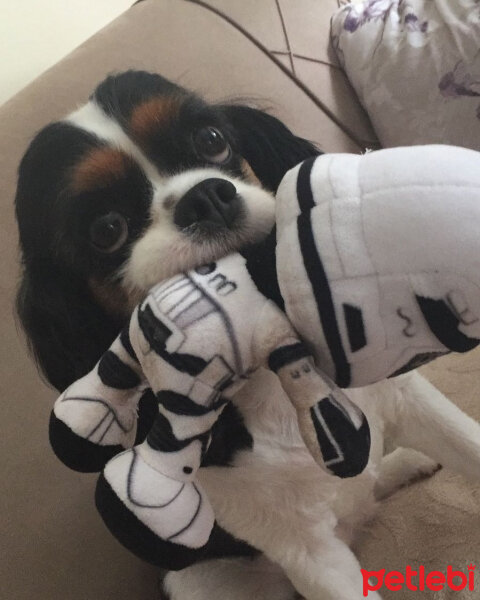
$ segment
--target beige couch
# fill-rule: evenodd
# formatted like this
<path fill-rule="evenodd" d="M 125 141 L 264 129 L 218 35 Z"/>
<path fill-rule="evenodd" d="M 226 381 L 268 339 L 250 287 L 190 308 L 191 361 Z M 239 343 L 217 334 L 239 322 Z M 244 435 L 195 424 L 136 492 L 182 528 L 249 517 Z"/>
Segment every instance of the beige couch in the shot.
<path fill-rule="evenodd" d="M 298 134 L 317 141 L 324 150 L 357 152 L 375 145 L 374 133 L 328 46 L 329 15 L 337 8 L 336 0 L 236 0 L 207 0 L 207 6 L 185 0 L 143 0 L 0 108 L 0 175 L 3 209 L 0 270 L 2 312 L 0 353 L 2 482 L 0 497 L 0 521 L 2 548 L 0 567 L 0 597 L 6 599 L 73 600 L 142 599 L 157 598 L 156 571 L 125 552 L 107 532 L 93 506 L 94 477 L 68 471 L 57 461 L 48 447 L 47 422 L 55 392 L 42 384 L 15 325 L 13 301 L 18 275 L 17 237 L 13 209 L 17 165 L 33 133 L 49 121 L 58 118 L 86 99 L 95 84 L 111 71 L 135 67 L 159 72 L 215 100 L 242 96 L 255 99 L 281 117 Z M 463 567 L 480 557 L 480 488 L 444 471 L 397 494 L 383 505 L 379 515 L 357 547 L 364 567 L 404 570 L 406 563 L 444 569 L 447 563 Z M 478 353 L 469 356 L 444 359 L 425 371 L 438 386 L 475 417 L 480 419 Z M 445 598 L 417 592 L 398 596 L 392 592 L 384 598 Z M 222 16 L 208 7 L 224 11 Z"/>

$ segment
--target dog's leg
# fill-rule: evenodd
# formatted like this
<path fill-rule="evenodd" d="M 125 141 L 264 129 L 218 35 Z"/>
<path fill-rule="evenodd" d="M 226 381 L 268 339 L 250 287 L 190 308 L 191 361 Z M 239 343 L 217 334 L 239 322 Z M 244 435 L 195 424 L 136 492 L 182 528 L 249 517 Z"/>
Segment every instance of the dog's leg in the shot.
<path fill-rule="evenodd" d="M 172 600 L 293 600 L 297 597 L 294 588 L 280 568 L 272 563 L 265 556 L 261 555 L 252 559 L 247 558 L 210 560 L 199 563 L 177 572 L 169 572 L 163 582 L 163 587 L 165 599 Z"/>
<path fill-rule="evenodd" d="M 297 546 L 293 544 L 282 554 L 274 557 L 283 568 L 298 592 L 307 600 L 363 600 L 363 581 L 360 564 L 348 546 L 336 536 L 333 530 L 329 532 L 324 531 L 322 535 L 317 538 L 316 546 L 308 545 Z M 381 596 L 376 591 L 370 591 L 369 600 L 381 600 Z"/>
<path fill-rule="evenodd" d="M 457 407 L 429 382 L 418 373 L 413 373 L 408 376 L 397 380 L 398 393 L 393 401 L 388 400 L 385 414 L 388 426 L 397 445 L 416 449 L 428 455 L 443 466 L 457 471 L 470 478 L 480 479 L 480 425 Z"/>
<path fill-rule="evenodd" d="M 378 479 L 375 485 L 374 493 L 377 500 L 382 500 L 393 494 L 399 489 L 414 482 L 430 476 L 439 470 L 440 466 L 435 460 L 418 451 L 408 448 L 396 448 L 394 451 L 386 455 L 382 460 Z"/>

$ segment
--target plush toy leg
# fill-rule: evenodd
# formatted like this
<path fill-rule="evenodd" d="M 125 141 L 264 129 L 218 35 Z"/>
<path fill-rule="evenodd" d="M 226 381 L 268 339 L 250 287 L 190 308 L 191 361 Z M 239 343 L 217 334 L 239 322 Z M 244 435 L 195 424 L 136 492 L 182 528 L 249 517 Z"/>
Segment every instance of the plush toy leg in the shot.
<path fill-rule="evenodd" d="M 348 399 L 341 389 L 319 371 L 303 345 L 299 343 L 279 348 L 270 355 L 269 365 L 278 375 L 282 385 L 296 409 L 301 433 L 307 447 L 317 463 L 333 475 L 345 478 L 356 476 L 364 470 L 368 462 L 370 450 L 370 432 L 367 420 L 362 411 Z"/>
<path fill-rule="evenodd" d="M 134 360 L 125 347 L 120 335 L 92 371 L 69 387 L 57 400 L 51 414 L 49 429 L 50 443 L 57 457 L 68 466 L 76 471 L 89 472 L 100 471 L 114 455 L 135 444 L 137 429 L 137 408 L 141 407 L 143 420 L 152 421 L 152 405 Z M 158 412 L 155 402 L 154 411 Z"/>
<path fill-rule="evenodd" d="M 204 551 L 214 525 L 213 509 L 200 485 L 195 478 L 203 456 L 210 442 L 210 429 L 224 406 L 224 400 L 218 400 L 213 407 L 202 414 L 184 414 L 185 404 L 179 407 L 178 413 L 174 415 L 162 406 L 153 426 L 144 443 L 114 457 L 106 466 L 98 481 L 96 493 L 96 505 L 108 529 L 125 547 L 144 560 L 163 568 L 180 569 L 196 561 Z M 185 439 L 177 437 L 184 428 L 187 421 L 189 430 L 195 434 Z"/>

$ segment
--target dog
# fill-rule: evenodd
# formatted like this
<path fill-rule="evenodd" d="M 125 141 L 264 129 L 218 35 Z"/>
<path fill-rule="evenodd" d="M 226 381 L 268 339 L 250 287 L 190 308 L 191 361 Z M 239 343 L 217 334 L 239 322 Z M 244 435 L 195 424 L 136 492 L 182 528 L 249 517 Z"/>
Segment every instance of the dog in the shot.
<path fill-rule="evenodd" d="M 177 273 L 194 268 L 266 238 L 274 224 L 274 194 L 285 172 L 301 161 L 320 152 L 312 143 L 296 136 L 276 118 L 251 106 L 207 103 L 193 93 L 156 74 L 132 70 L 107 77 L 95 90 L 87 103 L 62 120 L 47 126 L 32 140 L 19 167 L 16 207 L 23 271 L 16 306 L 33 355 L 48 382 L 60 391 L 92 369 L 152 285 Z M 208 545 L 203 560 L 181 571 L 162 573 L 162 598 L 173 600 L 279 600 L 359 600 L 363 597 L 360 566 L 350 547 L 359 529 L 374 513 L 376 503 L 412 479 L 434 473 L 440 464 L 480 480 L 480 426 L 460 411 L 416 372 L 347 393 L 368 417 L 372 436 L 371 458 L 363 474 L 344 481 L 321 472 L 302 442 L 293 408 L 274 374 L 261 369 L 247 383 L 218 420 L 199 478 L 213 506 L 220 532 Z M 144 425 L 139 434 L 145 436 L 156 407 L 143 406 Z M 384 457 L 385 440 L 396 449 Z"/>

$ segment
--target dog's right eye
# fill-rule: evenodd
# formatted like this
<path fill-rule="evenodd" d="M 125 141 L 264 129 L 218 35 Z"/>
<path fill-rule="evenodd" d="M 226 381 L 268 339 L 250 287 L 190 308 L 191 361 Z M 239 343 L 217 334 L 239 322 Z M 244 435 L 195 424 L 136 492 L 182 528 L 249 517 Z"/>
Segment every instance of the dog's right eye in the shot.
<path fill-rule="evenodd" d="M 128 238 L 128 223 L 124 216 L 116 212 L 112 211 L 97 218 L 91 223 L 89 231 L 90 242 L 96 249 L 106 253 L 113 253 L 122 247 Z"/>
<path fill-rule="evenodd" d="M 220 131 L 214 127 L 208 126 L 200 129 L 194 134 L 193 139 L 196 151 L 201 157 L 209 162 L 219 164 L 225 163 L 231 157 L 231 150 L 230 146 Z"/>

